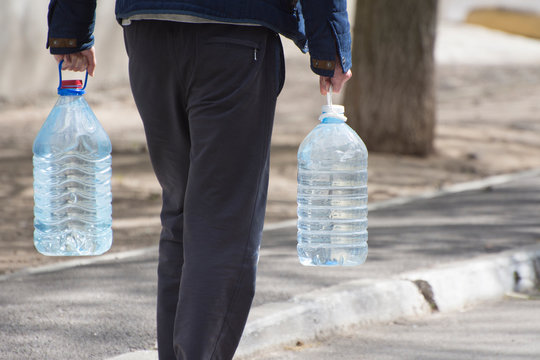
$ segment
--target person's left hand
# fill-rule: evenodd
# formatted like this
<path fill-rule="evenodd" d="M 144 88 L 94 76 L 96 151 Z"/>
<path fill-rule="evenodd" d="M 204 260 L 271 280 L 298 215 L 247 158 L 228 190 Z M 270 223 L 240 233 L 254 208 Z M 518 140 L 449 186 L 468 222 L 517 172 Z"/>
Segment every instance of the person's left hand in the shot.
<path fill-rule="evenodd" d="M 351 69 L 344 73 L 339 58 L 336 58 L 336 67 L 334 71 L 334 77 L 320 76 L 320 91 L 321 95 L 326 95 L 330 89 L 330 86 L 332 86 L 332 91 L 335 93 L 339 93 L 346 81 L 347 81 L 351 78 L 352 74 Z"/>
<path fill-rule="evenodd" d="M 95 68 L 96 66 L 95 51 L 93 46 L 92 48 L 79 52 L 68 54 L 55 54 L 54 57 L 58 63 L 63 60 L 62 69 L 63 70 L 77 71 L 81 72 L 87 70 L 90 76 L 94 76 Z"/>

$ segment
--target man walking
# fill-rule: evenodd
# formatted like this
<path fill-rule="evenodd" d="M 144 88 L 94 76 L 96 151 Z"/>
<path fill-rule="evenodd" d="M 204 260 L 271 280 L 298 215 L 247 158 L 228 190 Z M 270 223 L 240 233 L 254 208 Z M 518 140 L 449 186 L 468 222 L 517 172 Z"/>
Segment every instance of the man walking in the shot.
<path fill-rule="evenodd" d="M 345 0 L 294 1 L 282 0 L 170 0 L 164 1 L 116 0 L 116 17 L 124 29 L 125 44 L 129 59 L 129 73 L 132 92 L 144 125 L 151 162 L 162 189 L 163 204 L 161 214 L 162 229 L 159 246 L 157 320 L 159 359 L 232 359 L 241 337 L 255 291 L 255 278 L 266 205 L 270 143 L 276 99 L 283 85 L 285 72 L 282 47 L 278 33 L 290 38 L 304 51 L 310 51 L 312 70 L 320 76 L 320 92 L 325 95 L 331 84 L 337 93 L 350 77 L 350 33 Z M 51 0 L 49 7 L 49 27 L 48 46 L 58 61 L 64 60 L 64 69 L 94 73 L 95 63 L 93 34 L 96 0 Z"/>

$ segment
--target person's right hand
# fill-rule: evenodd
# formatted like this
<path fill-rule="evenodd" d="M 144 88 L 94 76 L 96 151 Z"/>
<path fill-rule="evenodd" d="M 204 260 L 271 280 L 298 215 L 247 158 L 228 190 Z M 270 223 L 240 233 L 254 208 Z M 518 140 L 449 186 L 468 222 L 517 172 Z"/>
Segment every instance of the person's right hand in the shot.
<path fill-rule="evenodd" d="M 68 54 L 55 54 L 54 57 L 58 63 L 63 60 L 62 69 L 63 70 L 77 71 L 82 72 L 87 70 L 90 76 L 94 76 L 96 64 L 95 51 L 93 46 L 92 48 L 79 52 Z"/>
<path fill-rule="evenodd" d="M 336 63 L 337 65 L 334 71 L 334 77 L 320 76 L 320 91 L 321 95 L 326 95 L 329 91 L 331 85 L 333 93 L 339 93 L 346 81 L 347 81 L 351 78 L 352 74 L 351 69 L 344 73 L 339 58 L 336 58 Z"/>

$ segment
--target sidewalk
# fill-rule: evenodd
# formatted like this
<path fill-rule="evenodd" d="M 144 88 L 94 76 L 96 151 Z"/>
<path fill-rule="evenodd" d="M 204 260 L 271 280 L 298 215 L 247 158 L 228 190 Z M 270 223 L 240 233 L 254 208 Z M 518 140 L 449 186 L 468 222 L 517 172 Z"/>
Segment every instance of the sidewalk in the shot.
<path fill-rule="evenodd" d="M 250 355 L 265 348 L 284 344 L 293 344 L 353 323 L 386 322 L 398 319 L 430 315 L 435 307 L 441 312 L 458 310 L 484 300 L 502 297 L 504 293 L 534 287 L 540 267 L 540 170 L 473 184 L 474 190 L 427 196 L 419 199 L 373 206 L 370 211 L 370 251 L 366 265 L 350 268 L 325 268 L 303 267 L 296 260 L 295 224 L 291 222 L 265 230 L 261 252 L 257 292 L 253 308 L 238 353 L 237 359 L 250 359 Z M 154 322 L 156 249 L 152 248 L 145 252 L 136 252 L 122 258 L 104 257 L 80 266 L 51 268 L 17 273 L 0 277 L 0 359 L 100 359 L 145 360 L 156 359 Z M 118 355 L 142 350 L 151 350 L 125 355 Z"/>
<path fill-rule="evenodd" d="M 479 306 L 464 311 L 449 313 L 438 313 L 428 317 L 408 320 L 399 320 L 388 323 L 354 327 L 316 340 L 300 342 L 250 358 L 254 360 L 317 360 L 340 359 L 367 360 L 485 360 L 538 360 L 540 356 L 540 343 L 537 338 L 540 331 L 540 296 L 534 295 L 513 294 L 501 300 L 483 303 Z"/>

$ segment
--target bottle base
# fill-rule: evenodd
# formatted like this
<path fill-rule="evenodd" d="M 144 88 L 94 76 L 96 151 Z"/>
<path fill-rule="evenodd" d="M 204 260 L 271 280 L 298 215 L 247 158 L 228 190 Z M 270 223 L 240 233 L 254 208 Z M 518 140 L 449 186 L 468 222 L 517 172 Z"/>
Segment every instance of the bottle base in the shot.
<path fill-rule="evenodd" d="M 298 244 L 297 249 L 300 263 L 305 266 L 354 266 L 363 264 L 366 261 L 368 253 L 368 247 L 366 243 L 364 246 L 353 245 L 311 244 Z"/>
<path fill-rule="evenodd" d="M 100 236 L 89 239 L 90 236 L 81 238 L 87 238 L 83 240 L 79 237 L 75 238 L 71 236 L 34 237 L 34 245 L 37 251 L 42 254 L 48 256 L 93 256 L 102 255 L 110 249 L 112 245 L 112 231 L 108 231 Z"/>
<path fill-rule="evenodd" d="M 90 250 L 86 251 L 85 250 L 79 251 L 59 251 L 49 252 L 45 250 L 41 249 L 36 246 L 35 245 L 36 250 L 41 254 L 45 256 L 56 257 L 66 257 L 89 256 L 97 256 L 102 255 L 107 252 L 110 248 L 110 246 L 106 249 L 102 251 L 94 251 Z"/>

